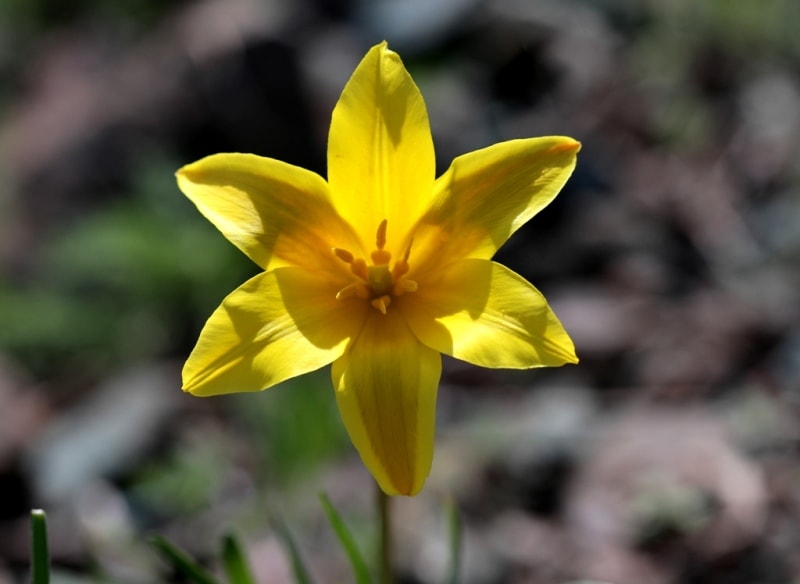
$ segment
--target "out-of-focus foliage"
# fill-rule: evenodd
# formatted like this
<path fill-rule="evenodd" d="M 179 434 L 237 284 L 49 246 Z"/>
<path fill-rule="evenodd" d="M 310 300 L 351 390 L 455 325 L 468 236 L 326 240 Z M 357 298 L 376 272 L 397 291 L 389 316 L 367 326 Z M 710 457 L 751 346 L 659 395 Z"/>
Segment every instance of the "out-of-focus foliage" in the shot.
<path fill-rule="evenodd" d="M 328 459 L 347 448 L 348 440 L 341 423 L 335 402 L 331 398 L 329 371 L 324 370 L 290 380 L 278 387 L 261 394 L 240 394 L 232 398 L 232 409 L 240 420 L 243 430 L 247 432 L 257 455 L 254 471 L 263 485 L 274 484 L 306 476 L 309 471 L 313 472 L 319 462 Z"/>
<path fill-rule="evenodd" d="M 125 23 L 135 26 L 143 26 L 156 20 L 172 10 L 185 0 L 119 0 L 112 2 L 100 0 L 4 0 L 0 5 L 0 20 L 14 25 L 14 29 L 31 33 L 38 33 L 51 27 L 60 26 L 88 18 L 99 21 Z"/>
<path fill-rule="evenodd" d="M 32 371 L 45 378 L 71 371 L 101 372 L 122 363 L 162 355 L 185 334 L 192 334 L 179 328 L 186 318 L 198 325 L 197 316 L 217 303 L 231 287 L 244 280 L 256 268 L 205 224 L 191 204 L 176 194 L 172 176 L 174 164 L 154 159 L 137 172 L 132 196 L 116 200 L 63 229 L 46 247 L 36 266 L 35 275 L 19 287 L 0 282 L 0 308 L 5 322 L 0 331 L 0 344 Z"/>

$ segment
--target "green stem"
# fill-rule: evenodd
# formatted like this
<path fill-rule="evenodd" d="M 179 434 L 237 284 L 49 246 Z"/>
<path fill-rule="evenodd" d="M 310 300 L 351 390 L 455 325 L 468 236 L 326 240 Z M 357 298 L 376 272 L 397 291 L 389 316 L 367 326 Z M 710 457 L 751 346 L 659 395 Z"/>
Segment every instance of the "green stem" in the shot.
<path fill-rule="evenodd" d="M 380 487 L 376 485 L 377 502 L 380 525 L 380 535 L 379 558 L 380 573 L 379 582 L 382 584 L 394 584 L 393 556 L 392 551 L 392 527 L 391 518 L 390 497 L 384 493 Z"/>
<path fill-rule="evenodd" d="M 47 527 L 46 516 L 44 511 L 36 509 L 31 512 L 31 580 L 32 584 L 49 584 L 50 578 L 50 559 L 48 546 Z"/>

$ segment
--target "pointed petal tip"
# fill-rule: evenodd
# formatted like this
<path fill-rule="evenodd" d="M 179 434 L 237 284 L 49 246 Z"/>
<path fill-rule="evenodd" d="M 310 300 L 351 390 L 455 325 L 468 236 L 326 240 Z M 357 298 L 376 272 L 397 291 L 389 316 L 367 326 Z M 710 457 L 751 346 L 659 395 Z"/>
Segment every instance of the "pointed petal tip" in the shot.
<path fill-rule="evenodd" d="M 571 339 L 569 339 L 568 345 L 565 349 L 561 356 L 562 360 L 560 364 L 555 366 L 574 365 L 579 364 L 580 359 L 578 357 Z"/>
<path fill-rule="evenodd" d="M 185 373 L 182 379 L 181 389 L 184 393 L 189 394 L 195 397 L 200 397 L 206 395 L 201 390 L 201 384 L 197 382 L 196 378 L 192 379 L 185 376 Z"/>
<path fill-rule="evenodd" d="M 181 388 L 184 394 L 188 394 L 194 397 L 205 397 L 208 395 L 199 392 L 197 387 L 194 387 L 189 384 L 184 383 Z"/>
<path fill-rule="evenodd" d="M 389 49 L 388 42 L 387 40 L 383 40 L 379 43 L 374 45 L 366 52 L 365 56 L 371 54 L 369 53 L 377 52 L 385 54 L 388 53 L 395 53 Z"/>
<path fill-rule="evenodd" d="M 192 163 L 184 165 L 175 171 L 174 175 L 179 182 L 187 178 L 187 174 Z"/>
<path fill-rule="evenodd" d="M 554 154 L 576 154 L 582 149 L 582 143 L 574 139 L 565 137 L 563 141 L 551 147 L 548 151 Z"/>

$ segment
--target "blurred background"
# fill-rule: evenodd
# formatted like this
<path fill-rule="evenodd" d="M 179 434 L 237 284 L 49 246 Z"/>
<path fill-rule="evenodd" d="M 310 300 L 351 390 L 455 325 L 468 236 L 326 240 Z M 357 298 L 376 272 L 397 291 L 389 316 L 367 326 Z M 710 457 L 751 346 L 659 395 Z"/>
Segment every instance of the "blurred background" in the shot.
<path fill-rule="evenodd" d="M 422 496 L 395 501 L 402 583 L 441 582 L 447 566 L 444 500 L 451 495 L 464 514 L 465 582 L 554 584 L 584 577 L 621 584 L 800 584 L 800 326 L 798 296 L 800 252 L 800 4 L 792 0 L 136 0 L 1 0 L 0 5 L 0 584 L 26 581 L 28 555 L 27 515 L 32 506 L 48 510 L 56 582 L 150 583 L 175 581 L 145 542 L 148 533 L 161 532 L 213 567 L 221 533 L 232 528 L 242 535 L 261 582 L 290 582 L 288 562 L 269 518 L 284 517 L 321 582 L 350 581 L 343 552 L 334 544 L 316 495 L 324 489 L 351 525 L 366 552 L 375 548 L 371 485 L 339 421 L 327 369 L 264 393 L 200 399 L 181 394 L 179 372 L 206 318 L 228 293 L 257 269 L 207 223 L 175 187 L 174 170 L 208 153 L 238 151 L 268 155 L 324 174 L 329 115 L 347 78 L 368 48 L 385 38 L 400 53 L 427 101 L 441 173 L 453 157 L 501 140 L 549 134 L 570 135 L 584 143 L 577 170 L 561 196 L 503 247 L 498 258 L 541 288 L 573 337 L 582 363 L 577 366 L 526 372 L 488 371 L 446 359 L 439 399 L 437 448 L 433 472 Z"/>

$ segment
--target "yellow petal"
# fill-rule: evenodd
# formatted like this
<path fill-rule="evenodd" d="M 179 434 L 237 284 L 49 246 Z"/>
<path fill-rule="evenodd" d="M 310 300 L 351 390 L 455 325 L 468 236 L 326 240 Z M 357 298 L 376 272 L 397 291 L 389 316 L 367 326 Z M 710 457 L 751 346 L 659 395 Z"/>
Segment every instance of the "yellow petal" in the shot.
<path fill-rule="evenodd" d="M 435 177 L 435 158 L 427 113 L 422 96 L 397 54 L 388 49 L 385 42 L 372 48 L 357 67 L 344 89 L 333 113 L 328 145 L 328 180 L 335 207 L 363 238 L 362 244 L 367 251 L 373 249 L 376 230 L 383 219 L 388 219 L 387 249 L 401 254 L 409 229 L 429 205 Z"/>
<path fill-rule="evenodd" d="M 366 466 L 387 494 L 415 495 L 421 489 L 429 473 L 433 455 L 436 394 L 441 371 L 441 357 L 437 352 L 422 345 L 413 335 L 396 310 L 389 309 L 385 316 L 372 308 L 361 333 L 348 351 L 332 365 L 332 376 L 340 412 L 351 439 Z"/>
<path fill-rule="evenodd" d="M 334 264 L 330 250 L 332 246 L 346 247 L 355 241 L 349 228 L 334 211 L 325 181 L 313 172 L 279 161 L 250 154 L 217 154 L 202 159 L 179 170 L 177 174 L 178 185 L 183 192 L 224 235 L 263 269 L 292 265 L 318 270 L 330 269 Z"/>
<path fill-rule="evenodd" d="M 465 259 L 457 262 L 433 281 L 420 281 L 417 293 L 401 296 L 397 304 L 415 335 L 426 345 L 438 351 L 483 367 L 520 369 L 577 363 L 573 343 L 541 293 L 519 275 L 497 263 L 481 259 Z"/>
<path fill-rule="evenodd" d="M 256 276 L 230 294 L 208 320 L 193 351 L 183 369 L 184 390 L 199 396 L 263 390 L 289 378 L 312 371 L 330 363 L 342 355 L 350 338 L 356 335 L 369 308 L 363 303 L 335 301 L 335 289 L 320 281 L 315 275 L 299 268 L 280 268 Z"/>
<path fill-rule="evenodd" d="M 521 226 L 553 200 L 574 170 L 580 143 L 565 137 L 544 137 L 504 142 L 457 157 L 446 172 L 436 181 L 432 205 L 416 229 L 414 236 L 414 252 L 425 264 L 429 261 L 450 261 L 466 257 L 491 258 L 500 246 Z"/>

